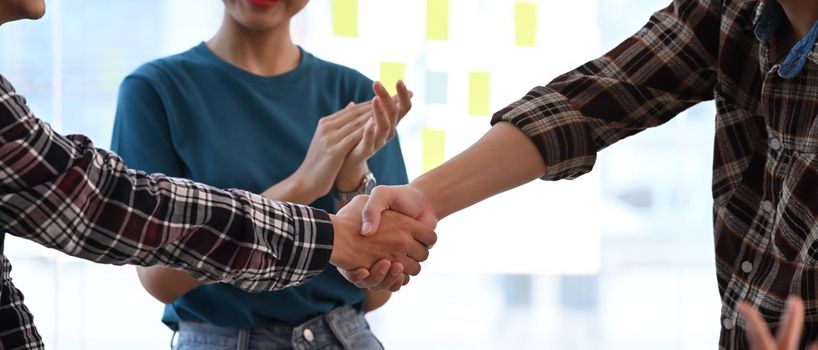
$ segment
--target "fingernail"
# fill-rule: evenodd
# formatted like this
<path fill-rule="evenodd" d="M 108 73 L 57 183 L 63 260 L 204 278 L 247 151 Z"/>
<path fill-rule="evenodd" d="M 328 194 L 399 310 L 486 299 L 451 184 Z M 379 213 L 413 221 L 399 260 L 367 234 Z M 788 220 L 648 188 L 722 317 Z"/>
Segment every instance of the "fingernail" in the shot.
<path fill-rule="evenodd" d="M 368 222 L 364 222 L 362 225 L 361 234 L 364 235 L 369 235 L 370 233 L 371 226 Z"/>

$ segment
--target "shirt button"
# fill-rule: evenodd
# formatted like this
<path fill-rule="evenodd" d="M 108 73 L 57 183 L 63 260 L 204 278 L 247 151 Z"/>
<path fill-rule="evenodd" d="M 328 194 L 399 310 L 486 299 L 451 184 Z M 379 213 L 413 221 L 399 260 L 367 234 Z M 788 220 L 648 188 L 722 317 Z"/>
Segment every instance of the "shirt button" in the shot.
<path fill-rule="evenodd" d="M 753 269 L 753 265 L 752 263 L 748 261 L 744 261 L 741 265 L 741 270 L 745 273 L 750 273 Z"/>
<path fill-rule="evenodd" d="M 761 209 L 766 212 L 772 212 L 774 208 L 771 202 L 767 200 L 761 202 Z"/>
<path fill-rule="evenodd" d="M 314 336 L 313 332 L 309 329 L 304 329 L 303 334 L 304 338 L 309 342 L 311 342 L 314 340 Z"/>
<path fill-rule="evenodd" d="M 772 150 L 777 151 L 781 148 L 782 145 L 780 139 L 776 138 L 772 138 L 769 142 L 769 145 Z"/>
<path fill-rule="evenodd" d="M 724 328 L 728 330 L 730 330 L 733 328 L 734 324 L 734 323 L 731 319 L 725 318 L 722 323 Z"/>

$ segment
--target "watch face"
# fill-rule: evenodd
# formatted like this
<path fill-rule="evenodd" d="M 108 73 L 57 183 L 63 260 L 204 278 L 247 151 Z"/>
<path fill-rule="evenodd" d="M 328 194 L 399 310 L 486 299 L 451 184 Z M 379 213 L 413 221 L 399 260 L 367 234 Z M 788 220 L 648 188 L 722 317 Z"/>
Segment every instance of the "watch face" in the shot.
<path fill-rule="evenodd" d="M 347 202 L 351 201 L 355 196 L 364 194 L 369 195 L 377 184 L 377 182 L 373 174 L 369 172 L 363 179 L 359 187 L 355 191 L 348 193 L 335 192 L 336 198 L 342 201 Z"/>
<path fill-rule="evenodd" d="M 376 186 L 376 181 L 374 175 L 370 173 L 365 177 L 363 185 L 363 193 L 368 194 L 372 193 L 372 189 Z"/>

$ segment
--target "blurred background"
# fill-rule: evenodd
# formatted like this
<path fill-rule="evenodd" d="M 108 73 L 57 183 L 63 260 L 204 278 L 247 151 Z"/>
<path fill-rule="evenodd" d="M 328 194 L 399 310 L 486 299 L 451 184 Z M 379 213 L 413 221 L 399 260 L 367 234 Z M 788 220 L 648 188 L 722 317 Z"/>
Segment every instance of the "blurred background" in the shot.
<path fill-rule="evenodd" d="M 710 188 L 714 107 L 709 102 L 686 111 L 663 127 L 634 136 L 602 151 L 593 173 L 572 181 L 531 183 L 451 216 L 439 225 L 439 240 L 421 274 L 384 306 L 367 317 L 387 349 L 703 349 L 716 347 L 720 307 L 714 269 Z M 466 0 L 314 0 L 295 19 L 293 27 L 297 43 L 321 58 L 349 66 L 390 86 L 400 77 L 415 93 L 413 109 L 398 129 L 411 179 L 461 151 L 488 130 L 490 114 L 523 96 L 531 88 L 604 53 L 638 29 L 670 0 L 584 0 L 562 1 Z M 61 132 L 87 134 L 102 148 L 109 146 L 118 85 L 125 76 L 144 62 L 186 50 L 216 33 L 224 6 L 219 0 L 49 0 L 45 19 L 7 24 L 0 29 L 0 69 L 39 116 Z M 22 291 L 49 349 L 168 349 L 172 333 L 160 321 L 162 306 L 141 289 L 133 267 L 93 265 L 9 236 L 5 247 L 14 267 L 12 277 Z"/>

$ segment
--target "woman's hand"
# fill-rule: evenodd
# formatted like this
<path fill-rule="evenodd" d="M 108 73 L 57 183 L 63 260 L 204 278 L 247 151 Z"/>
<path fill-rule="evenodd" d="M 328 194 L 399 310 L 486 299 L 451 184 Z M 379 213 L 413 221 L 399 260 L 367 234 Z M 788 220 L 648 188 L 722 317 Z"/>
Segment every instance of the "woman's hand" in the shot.
<path fill-rule="evenodd" d="M 376 96 L 372 100 L 371 107 L 373 117 L 367 121 L 363 129 L 363 135 L 361 139 L 349 153 L 344 160 L 335 182 L 335 188 L 342 192 L 350 192 L 359 187 L 361 180 L 369 171 L 366 161 L 378 151 L 387 143 L 395 137 L 397 124 L 408 112 L 411 108 L 411 100 L 412 94 L 402 81 L 398 81 L 396 87 L 398 92 L 396 97 L 391 97 L 380 82 L 373 82 L 373 90 Z"/>
<path fill-rule="evenodd" d="M 262 194 L 269 198 L 304 204 L 308 204 L 330 192 L 341 167 L 352 148 L 359 144 L 365 131 L 364 124 L 372 118 L 372 105 L 369 101 L 357 105 L 351 103 L 341 110 L 331 115 L 320 119 L 306 155 L 302 163 L 294 173 L 286 179 L 268 189 Z"/>

